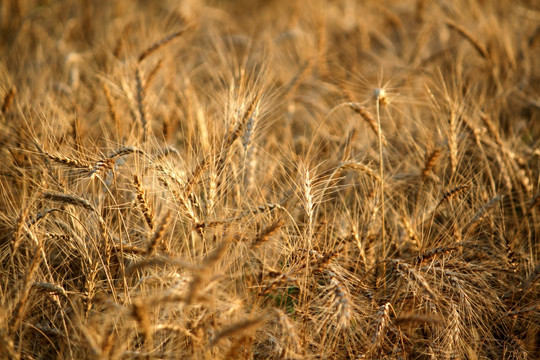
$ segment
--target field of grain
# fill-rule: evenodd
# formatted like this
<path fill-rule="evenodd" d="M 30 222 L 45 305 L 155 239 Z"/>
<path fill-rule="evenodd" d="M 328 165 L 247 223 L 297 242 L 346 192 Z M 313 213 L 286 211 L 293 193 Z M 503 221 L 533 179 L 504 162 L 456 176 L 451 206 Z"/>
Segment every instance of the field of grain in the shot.
<path fill-rule="evenodd" d="M 540 5 L 535 1 L 457 0 L 424 1 L 286 0 L 204 1 L 4 0 L 0 6 L 0 359 L 540 359 Z"/>

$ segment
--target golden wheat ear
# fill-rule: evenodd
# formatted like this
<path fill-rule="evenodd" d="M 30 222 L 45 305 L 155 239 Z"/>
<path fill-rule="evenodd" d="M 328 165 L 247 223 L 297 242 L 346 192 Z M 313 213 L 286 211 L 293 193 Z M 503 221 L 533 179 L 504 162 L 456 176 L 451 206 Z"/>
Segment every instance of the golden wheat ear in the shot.
<path fill-rule="evenodd" d="M 155 216 L 154 211 L 150 204 L 147 194 L 143 187 L 142 183 L 138 175 L 134 175 L 133 182 L 136 191 L 137 197 L 138 202 L 142 213 L 147 224 L 150 230 L 154 230 L 155 226 Z"/>
<path fill-rule="evenodd" d="M 2 104 L 0 108 L 0 114 L 5 115 L 9 109 L 12 104 L 15 97 L 16 92 L 16 88 L 15 87 L 11 87 L 7 93 L 5 95 L 3 99 Z"/>

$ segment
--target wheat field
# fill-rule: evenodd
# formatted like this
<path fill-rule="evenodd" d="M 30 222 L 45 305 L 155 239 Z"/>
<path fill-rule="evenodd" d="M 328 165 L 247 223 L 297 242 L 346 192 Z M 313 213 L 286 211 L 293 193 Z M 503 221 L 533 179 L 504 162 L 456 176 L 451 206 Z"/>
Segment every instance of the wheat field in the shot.
<path fill-rule="evenodd" d="M 0 4 L 0 359 L 539 359 L 540 344 L 540 5 L 534 1 L 458 0 L 425 1 L 285 0 L 203 1 L 7 0 Z"/>

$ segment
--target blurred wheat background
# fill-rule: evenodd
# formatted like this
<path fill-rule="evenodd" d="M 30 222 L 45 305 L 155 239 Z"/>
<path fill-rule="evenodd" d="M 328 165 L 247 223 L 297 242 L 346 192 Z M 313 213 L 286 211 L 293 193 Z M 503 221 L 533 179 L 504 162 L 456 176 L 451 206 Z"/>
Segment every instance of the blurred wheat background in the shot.
<path fill-rule="evenodd" d="M 448 0 L 368 1 L 340 0 L 197 1 L 3 0 L 0 12 L 0 359 L 540 359 L 539 249 L 540 219 L 540 5 L 533 1 Z"/>

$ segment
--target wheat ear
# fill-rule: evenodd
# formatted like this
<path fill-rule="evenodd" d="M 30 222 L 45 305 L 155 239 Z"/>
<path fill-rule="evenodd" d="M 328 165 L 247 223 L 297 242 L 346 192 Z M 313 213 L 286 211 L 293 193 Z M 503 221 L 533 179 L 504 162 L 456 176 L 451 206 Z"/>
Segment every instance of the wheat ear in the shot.
<path fill-rule="evenodd" d="M 134 175 L 134 179 L 133 181 L 137 196 L 137 198 L 141 211 L 148 226 L 152 231 L 155 226 L 155 216 L 154 211 L 149 201 L 147 194 L 142 185 L 140 178 L 136 175 Z"/>
<path fill-rule="evenodd" d="M 162 240 L 164 236 L 171 219 L 171 213 L 169 210 L 162 218 L 159 223 L 147 247 L 146 251 L 146 255 L 152 255 L 155 250 L 157 246 Z"/>
<path fill-rule="evenodd" d="M 165 37 L 159 41 L 153 44 L 141 53 L 138 58 L 139 63 L 155 52 L 159 49 L 172 41 L 194 27 L 194 24 L 189 24 L 178 31 L 171 34 Z"/>
<path fill-rule="evenodd" d="M 114 104 L 114 100 L 110 92 L 110 91 L 109 87 L 105 84 L 104 83 L 103 88 L 108 108 L 109 115 L 112 121 L 113 121 L 114 127 L 116 131 L 117 136 L 121 135 L 121 125 L 119 117 Z"/>
<path fill-rule="evenodd" d="M 379 308 L 379 310 L 377 314 L 376 327 L 372 341 L 372 343 L 376 348 L 381 346 L 382 342 L 385 332 L 387 326 L 390 321 L 390 316 L 391 303 L 387 302 Z"/>
<path fill-rule="evenodd" d="M 490 57 L 488 52 L 485 47 L 481 44 L 479 40 L 472 35 L 469 31 L 462 26 L 450 20 L 446 20 L 446 24 L 452 29 L 469 41 L 469 42 L 483 58 L 489 61 Z"/>
<path fill-rule="evenodd" d="M 426 158 L 423 169 L 422 168 L 421 175 L 421 176 L 423 182 L 432 171 L 438 159 L 441 152 L 440 149 L 434 149 Z"/>
<path fill-rule="evenodd" d="M 469 189 L 470 185 L 462 185 L 454 188 L 445 193 L 444 193 L 442 198 L 437 205 L 435 209 L 435 210 L 441 206 L 443 204 L 449 201 L 456 196 L 457 196 L 462 193 Z"/>
<path fill-rule="evenodd" d="M 284 225 L 284 221 L 281 219 L 279 219 L 275 221 L 270 225 L 262 229 L 252 241 L 251 246 L 252 244 L 252 248 L 256 248 L 265 242 Z"/>
<path fill-rule="evenodd" d="M 147 352 L 151 352 L 152 336 L 152 332 L 150 324 L 150 321 L 146 305 L 141 301 L 135 301 L 132 305 L 132 309 L 131 313 L 133 317 L 136 321 L 143 336 L 144 347 Z"/>
<path fill-rule="evenodd" d="M 5 115 L 12 103 L 16 93 L 16 91 L 15 87 L 11 87 L 4 97 L 0 111 L 1 114 Z"/>
<path fill-rule="evenodd" d="M 249 319 L 237 322 L 229 326 L 217 333 L 211 341 L 210 346 L 212 347 L 218 344 L 223 338 L 234 336 L 247 331 L 252 330 L 258 327 L 265 320 L 262 318 L 257 318 L 253 319 Z"/>
<path fill-rule="evenodd" d="M 38 243 L 33 256 L 29 267 L 24 277 L 22 289 L 20 293 L 19 299 L 16 304 L 11 317 L 8 324 L 8 329 L 9 333 L 13 334 L 19 326 L 21 322 L 25 312 L 28 299 L 32 285 L 32 281 L 39 266 L 43 258 L 41 255 L 42 248 L 42 244 Z"/>
<path fill-rule="evenodd" d="M 142 134 L 142 142 L 145 143 L 149 135 L 150 126 L 146 115 L 145 102 L 145 88 L 143 84 L 139 68 L 137 67 L 135 71 L 135 75 L 137 94 L 137 103 L 139 115 L 139 118 L 141 122 Z"/>
<path fill-rule="evenodd" d="M 383 260 L 386 256 L 386 235 L 385 220 L 386 216 L 385 211 L 385 205 L 384 182 L 384 170 L 383 147 L 383 139 L 381 123 L 380 109 L 381 105 L 387 105 L 387 99 L 385 91 L 382 89 L 375 89 L 376 103 L 377 123 L 378 129 L 379 148 L 380 170 L 380 183 L 381 219 L 382 256 Z"/>

